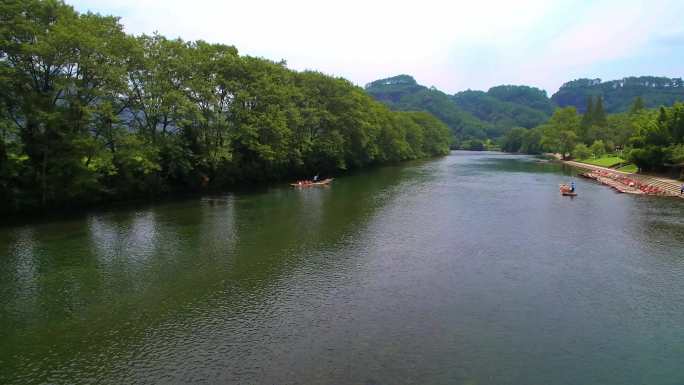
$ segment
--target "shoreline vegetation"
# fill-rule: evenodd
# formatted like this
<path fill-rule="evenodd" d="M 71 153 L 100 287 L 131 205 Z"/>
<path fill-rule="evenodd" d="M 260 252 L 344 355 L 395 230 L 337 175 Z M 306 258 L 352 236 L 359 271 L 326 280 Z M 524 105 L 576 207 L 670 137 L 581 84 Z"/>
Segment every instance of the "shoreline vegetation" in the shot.
<path fill-rule="evenodd" d="M 300 179 L 319 174 L 323 177 L 375 165 L 447 155 L 453 134 L 444 123 L 427 112 L 393 111 L 348 81 L 313 71 L 298 72 L 288 69 L 285 62 L 240 55 L 234 46 L 196 41 L 172 40 L 160 35 L 127 36 L 117 17 L 78 12 L 60 0 L 7 0 L 0 4 L 0 142 L 0 215 L 79 207 L 173 195 L 232 189 L 243 185 Z"/>

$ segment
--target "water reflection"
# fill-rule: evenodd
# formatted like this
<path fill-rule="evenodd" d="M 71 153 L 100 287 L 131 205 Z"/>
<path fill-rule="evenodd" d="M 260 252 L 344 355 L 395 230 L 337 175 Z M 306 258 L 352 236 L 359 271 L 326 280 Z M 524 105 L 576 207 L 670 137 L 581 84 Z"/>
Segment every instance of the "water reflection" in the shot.
<path fill-rule="evenodd" d="M 34 255 L 35 250 L 35 233 L 33 229 L 24 227 L 8 232 L 2 241 L 4 249 L 0 271 L 0 282 L 2 282 L 0 294 L 2 309 L 0 316 L 0 321 L 10 327 L 16 324 L 17 320 L 25 316 L 26 310 L 36 306 L 36 299 L 38 272 Z M 8 335 L 8 328 L 1 328 L 0 336 Z"/>
<path fill-rule="evenodd" d="M 123 258 L 125 263 L 138 264 L 144 264 L 154 252 L 154 248 L 158 243 L 157 224 L 153 211 L 147 211 L 134 214 L 125 218 L 109 216 L 91 216 L 88 220 L 88 229 L 91 243 L 103 266 L 110 265 Z"/>

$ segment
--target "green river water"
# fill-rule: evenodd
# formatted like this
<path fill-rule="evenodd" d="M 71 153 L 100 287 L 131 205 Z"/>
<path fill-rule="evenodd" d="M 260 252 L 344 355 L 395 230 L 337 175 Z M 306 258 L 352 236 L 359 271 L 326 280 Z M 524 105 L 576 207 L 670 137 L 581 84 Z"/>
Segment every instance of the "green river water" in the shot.
<path fill-rule="evenodd" d="M 212 196 L 148 206 L 113 209 L 28 224 L 0 227 L 0 384 L 468 384 L 641 384 L 645 385 L 684 384 L 684 200 L 620 195 L 605 187 L 577 178 L 578 198 L 560 197 L 557 184 L 569 181 L 572 170 L 524 156 L 456 152 L 444 158 L 375 169 L 336 179 L 330 188 L 295 189 L 285 186 L 247 193 Z"/>

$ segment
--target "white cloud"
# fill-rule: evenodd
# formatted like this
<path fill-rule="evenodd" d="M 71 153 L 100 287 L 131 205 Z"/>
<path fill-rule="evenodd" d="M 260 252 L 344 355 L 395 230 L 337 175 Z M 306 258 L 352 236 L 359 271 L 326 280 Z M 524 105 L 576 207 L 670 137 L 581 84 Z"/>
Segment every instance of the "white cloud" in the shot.
<path fill-rule="evenodd" d="M 360 85 L 377 78 L 402 73 L 412 74 L 420 82 L 453 92 L 465 88 L 485 88 L 502 83 L 526 83 L 547 88 L 552 92 L 570 75 L 597 76 L 601 74 L 582 73 L 595 62 L 615 60 L 634 54 L 661 28 L 677 22 L 677 9 L 684 10 L 677 2 L 667 0 L 650 2 L 605 0 L 584 5 L 575 1 L 522 0 L 440 1 L 374 1 L 350 0 L 343 2 L 304 0 L 293 1 L 141 0 L 119 0 L 113 7 L 108 0 L 78 0 L 73 3 L 81 11 L 90 10 L 122 16 L 122 22 L 130 33 L 150 33 L 157 31 L 169 37 L 181 37 L 188 40 L 201 39 L 235 45 L 242 53 L 288 61 L 290 67 L 296 69 L 314 69 L 348 78 Z"/>

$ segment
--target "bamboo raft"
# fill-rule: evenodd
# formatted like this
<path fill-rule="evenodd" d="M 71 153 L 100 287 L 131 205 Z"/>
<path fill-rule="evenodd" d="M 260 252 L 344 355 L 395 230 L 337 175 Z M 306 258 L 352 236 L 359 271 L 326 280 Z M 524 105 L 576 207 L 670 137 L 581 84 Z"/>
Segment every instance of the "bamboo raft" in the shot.
<path fill-rule="evenodd" d="M 289 184 L 293 187 L 303 188 L 308 187 L 325 186 L 330 185 L 333 180 L 333 178 L 329 178 L 316 182 L 310 180 L 300 181 L 294 183 Z"/>

